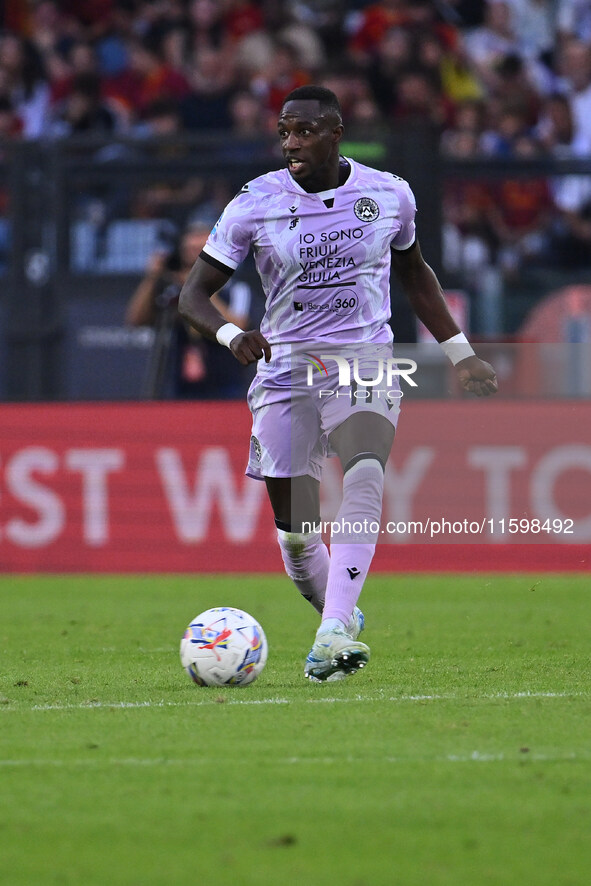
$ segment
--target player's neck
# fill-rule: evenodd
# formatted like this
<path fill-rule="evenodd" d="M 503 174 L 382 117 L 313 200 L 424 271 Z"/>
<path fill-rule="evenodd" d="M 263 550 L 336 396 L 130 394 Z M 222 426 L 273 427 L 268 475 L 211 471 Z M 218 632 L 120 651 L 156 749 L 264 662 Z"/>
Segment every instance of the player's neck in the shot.
<path fill-rule="evenodd" d="M 351 171 L 351 167 L 348 161 L 344 157 L 339 157 L 339 161 L 337 165 L 320 178 L 301 186 L 309 193 L 320 193 L 333 190 L 345 184 L 349 177 Z"/>

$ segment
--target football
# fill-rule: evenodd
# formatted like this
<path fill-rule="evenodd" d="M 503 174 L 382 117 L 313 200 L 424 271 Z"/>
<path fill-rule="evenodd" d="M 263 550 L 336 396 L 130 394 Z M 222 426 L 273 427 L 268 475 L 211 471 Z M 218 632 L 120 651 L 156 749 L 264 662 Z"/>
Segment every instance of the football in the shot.
<path fill-rule="evenodd" d="M 253 682 L 261 673 L 267 660 L 268 646 L 263 629 L 253 617 L 240 609 L 229 607 L 219 607 L 205 610 L 189 624 L 181 641 L 180 654 L 182 665 L 193 681 L 200 686 L 246 685 Z"/>

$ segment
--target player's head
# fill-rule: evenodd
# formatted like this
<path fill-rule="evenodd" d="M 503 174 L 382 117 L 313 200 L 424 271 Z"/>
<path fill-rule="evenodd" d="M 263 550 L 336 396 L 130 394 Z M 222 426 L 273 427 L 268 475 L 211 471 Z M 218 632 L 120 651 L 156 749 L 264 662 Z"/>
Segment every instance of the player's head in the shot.
<path fill-rule="evenodd" d="M 314 101 L 318 103 L 321 113 L 325 115 L 334 115 L 337 119 L 339 123 L 342 123 L 342 114 L 340 104 L 335 93 L 329 89 L 321 86 L 307 85 L 295 89 L 288 94 L 284 99 L 283 103 L 284 107 L 288 102 L 295 101 Z"/>
<path fill-rule="evenodd" d="M 327 187 L 324 181 L 331 171 L 338 170 L 339 156 L 339 144 L 343 133 L 343 129 L 340 105 L 336 96 L 331 90 L 318 86 L 304 86 L 290 92 L 285 98 L 278 122 L 278 130 L 282 148 L 291 176 L 306 189 L 312 189 L 315 185 Z"/>

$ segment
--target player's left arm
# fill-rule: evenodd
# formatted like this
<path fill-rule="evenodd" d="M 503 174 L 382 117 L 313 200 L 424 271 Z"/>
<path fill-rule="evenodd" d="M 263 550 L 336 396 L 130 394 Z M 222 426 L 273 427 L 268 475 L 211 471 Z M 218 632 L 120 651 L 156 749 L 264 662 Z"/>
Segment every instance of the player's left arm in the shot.
<path fill-rule="evenodd" d="M 408 249 L 400 251 L 392 248 L 392 267 L 416 315 L 441 345 L 456 367 L 461 385 L 465 390 L 480 396 L 487 396 L 495 393 L 498 389 L 496 375 L 492 366 L 475 355 L 449 311 L 440 285 L 436 275 L 423 258 L 417 239 Z"/>

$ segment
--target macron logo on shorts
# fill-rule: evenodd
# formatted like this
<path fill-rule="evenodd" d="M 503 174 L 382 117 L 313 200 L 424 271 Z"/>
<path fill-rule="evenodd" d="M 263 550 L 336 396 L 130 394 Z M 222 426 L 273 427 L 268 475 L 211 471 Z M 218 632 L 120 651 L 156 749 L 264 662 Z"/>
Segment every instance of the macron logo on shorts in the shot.
<path fill-rule="evenodd" d="M 360 570 L 355 567 L 350 567 L 352 568 L 347 568 L 347 572 L 348 572 L 351 579 L 352 580 L 357 576 L 360 574 Z"/>

